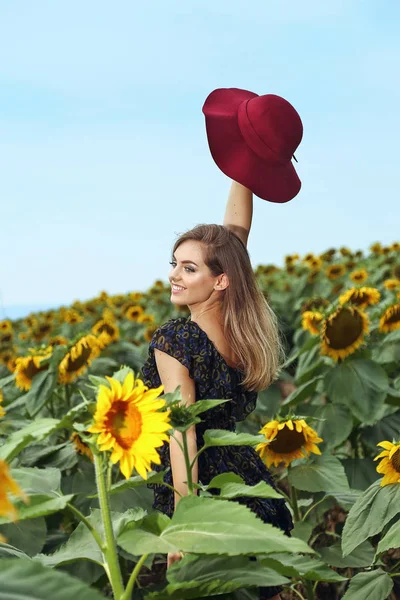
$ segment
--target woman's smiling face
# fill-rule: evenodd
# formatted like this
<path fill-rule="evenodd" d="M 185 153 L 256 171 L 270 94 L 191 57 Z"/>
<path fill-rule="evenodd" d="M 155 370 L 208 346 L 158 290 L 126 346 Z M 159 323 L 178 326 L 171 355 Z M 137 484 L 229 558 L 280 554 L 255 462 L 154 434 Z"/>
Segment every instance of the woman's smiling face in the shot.
<path fill-rule="evenodd" d="M 216 287 L 222 276 L 214 276 L 204 261 L 203 252 L 203 245 L 199 242 L 192 240 L 185 240 L 176 250 L 171 262 L 172 269 L 169 274 L 169 278 L 171 285 L 171 302 L 178 305 L 183 305 L 192 306 L 209 300 L 213 294 L 218 294 Z"/>

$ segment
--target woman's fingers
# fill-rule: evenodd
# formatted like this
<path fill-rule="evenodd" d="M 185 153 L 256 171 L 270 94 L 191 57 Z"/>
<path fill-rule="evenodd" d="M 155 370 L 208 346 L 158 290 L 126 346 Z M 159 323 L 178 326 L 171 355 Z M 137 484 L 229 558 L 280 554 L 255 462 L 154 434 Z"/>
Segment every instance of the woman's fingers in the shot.
<path fill-rule="evenodd" d="M 167 559 L 167 568 L 168 568 L 175 562 L 177 562 L 181 560 L 183 556 L 183 553 L 179 552 L 174 552 L 176 553 L 169 553 Z"/>

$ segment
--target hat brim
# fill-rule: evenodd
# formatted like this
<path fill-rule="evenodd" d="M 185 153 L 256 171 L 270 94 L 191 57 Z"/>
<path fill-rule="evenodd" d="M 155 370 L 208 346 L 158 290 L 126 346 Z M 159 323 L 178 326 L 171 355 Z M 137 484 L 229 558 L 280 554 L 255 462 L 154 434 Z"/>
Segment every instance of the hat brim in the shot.
<path fill-rule="evenodd" d="M 203 112 L 205 116 L 207 136 L 211 154 L 216 164 L 225 175 L 250 189 L 254 194 L 262 199 L 277 203 L 284 203 L 294 198 L 301 189 L 301 182 L 290 160 L 283 165 L 269 164 L 251 150 L 244 140 L 239 127 L 237 114 L 239 106 L 243 101 L 257 97 L 257 94 L 244 90 L 232 88 L 214 90 L 208 97 L 203 107 Z"/>

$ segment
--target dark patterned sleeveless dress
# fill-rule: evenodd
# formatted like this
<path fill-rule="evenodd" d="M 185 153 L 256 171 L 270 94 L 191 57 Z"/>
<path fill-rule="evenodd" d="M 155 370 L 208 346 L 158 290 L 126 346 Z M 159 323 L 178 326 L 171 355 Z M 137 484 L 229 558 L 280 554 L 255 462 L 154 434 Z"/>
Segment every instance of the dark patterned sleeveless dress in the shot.
<path fill-rule="evenodd" d="M 218 406 L 200 415 L 203 421 L 196 426 L 197 445 L 200 449 L 204 443 L 203 432 L 208 429 L 223 429 L 235 431 L 237 421 L 243 421 L 256 407 L 257 392 L 245 392 L 241 386 L 242 375 L 240 371 L 228 365 L 204 331 L 190 318 L 183 317 L 169 321 L 157 329 L 150 344 L 148 358 L 142 370 L 143 382 L 150 387 L 158 387 L 161 383 L 155 361 L 154 350 L 158 349 L 173 357 L 186 367 L 195 383 L 196 400 L 228 398 L 232 401 Z M 199 482 L 207 485 L 213 477 L 224 472 L 232 472 L 243 478 L 246 484 L 255 485 L 262 480 L 275 487 L 271 474 L 255 450 L 248 446 L 210 447 L 200 455 L 198 461 Z M 246 505 L 264 521 L 278 527 L 288 534 L 293 527 L 291 516 L 284 500 L 242 497 L 234 501 Z M 161 484 L 151 484 L 154 491 L 154 508 L 171 517 L 174 510 L 174 496 L 172 491 Z M 161 465 L 154 465 L 154 470 L 158 471 L 170 467 L 169 446 L 166 442 L 160 450 Z M 260 588 L 260 600 L 264 600 L 278 594 L 281 588 L 277 587 Z M 171 468 L 164 477 L 164 481 L 172 486 L 172 473 Z"/>

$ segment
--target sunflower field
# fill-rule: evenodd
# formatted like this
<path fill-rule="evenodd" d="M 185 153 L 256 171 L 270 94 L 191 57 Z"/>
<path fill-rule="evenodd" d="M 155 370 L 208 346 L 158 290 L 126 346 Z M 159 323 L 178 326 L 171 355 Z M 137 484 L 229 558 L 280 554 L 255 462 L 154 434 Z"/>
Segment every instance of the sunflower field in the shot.
<path fill-rule="evenodd" d="M 179 392 L 162 395 L 162 388 L 148 390 L 139 377 L 154 330 L 168 319 L 190 315 L 170 303 L 170 286 L 158 280 L 148 291 L 114 295 L 103 292 L 96 298 L 14 320 L 0 320 L 0 600 L 98 600 L 102 598 L 150 600 L 218 598 L 222 600 L 258 600 L 258 587 L 282 586 L 281 599 L 356 600 L 396 600 L 400 595 L 400 243 L 385 247 L 375 242 L 368 253 L 343 248 L 326 250 L 322 255 L 286 256 L 283 266 L 259 265 L 255 271 L 261 289 L 277 314 L 286 345 L 286 361 L 276 382 L 258 395 L 257 408 L 232 432 L 213 429 L 204 433 L 205 446 L 252 445 L 273 474 L 277 490 L 263 482 L 249 487 L 233 472 L 217 476 L 207 485 L 193 483 L 185 431 L 201 420 L 201 414 L 228 400 L 202 400 L 189 407 L 181 406 Z M 152 509 L 152 486 L 161 483 L 164 474 L 157 450 L 179 431 L 187 469 L 188 496 L 181 499 L 172 519 Z M 244 504 L 233 501 L 241 497 L 286 499 L 295 523 L 291 538 L 257 518 Z M 166 554 L 182 552 L 182 558 L 166 570 Z"/>

